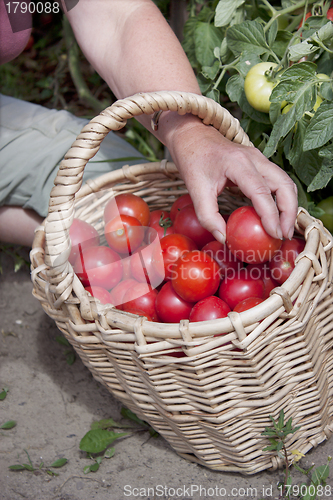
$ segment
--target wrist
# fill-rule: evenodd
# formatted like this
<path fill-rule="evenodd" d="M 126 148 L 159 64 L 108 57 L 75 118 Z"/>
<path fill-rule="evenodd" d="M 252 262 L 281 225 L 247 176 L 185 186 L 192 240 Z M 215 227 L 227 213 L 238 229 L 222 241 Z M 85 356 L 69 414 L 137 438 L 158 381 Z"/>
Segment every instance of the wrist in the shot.
<path fill-rule="evenodd" d="M 166 111 L 158 115 L 156 113 L 152 116 L 155 118 L 153 125 L 158 125 L 155 128 L 154 135 L 167 147 L 169 151 L 172 151 L 175 139 L 184 133 L 194 128 L 200 127 L 198 128 L 206 127 L 200 118 L 189 113 L 181 115 L 176 112 Z"/>

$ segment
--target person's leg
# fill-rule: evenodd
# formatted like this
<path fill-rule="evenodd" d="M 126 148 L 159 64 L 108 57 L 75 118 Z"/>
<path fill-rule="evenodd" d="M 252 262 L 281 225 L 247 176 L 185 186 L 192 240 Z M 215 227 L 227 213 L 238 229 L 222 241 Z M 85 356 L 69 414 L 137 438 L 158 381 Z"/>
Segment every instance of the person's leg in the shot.
<path fill-rule="evenodd" d="M 23 243 L 33 241 L 33 230 L 40 223 L 40 219 L 47 217 L 50 192 L 58 169 L 58 165 L 88 120 L 76 117 L 66 111 L 51 110 L 35 104 L 29 103 L 1 95 L 0 164 L 0 204 L 3 208 L 0 213 L 0 241 Z M 127 164 L 139 163 L 146 160 L 128 143 L 111 131 L 104 140 L 98 152 L 87 165 L 84 173 L 83 182 L 88 178 L 94 178 Z M 97 162 L 102 160 L 128 158 L 128 157 L 143 158 L 130 161 Z"/>
<path fill-rule="evenodd" d="M 34 211 L 30 209 L 26 209 L 16 206 L 4 206 L 0 208 L 0 241 L 4 243 L 8 243 L 31 247 L 33 241 L 35 229 L 42 223 L 43 218 Z"/>

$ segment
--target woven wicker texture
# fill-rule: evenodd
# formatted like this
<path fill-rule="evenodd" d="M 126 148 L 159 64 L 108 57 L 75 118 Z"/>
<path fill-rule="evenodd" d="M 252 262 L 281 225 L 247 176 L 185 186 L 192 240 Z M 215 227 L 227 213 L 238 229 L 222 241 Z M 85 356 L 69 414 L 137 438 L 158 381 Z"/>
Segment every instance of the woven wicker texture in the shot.
<path fill-rule="evenodd" d="M 120 192 L 132 192 L 144 198 L 152 209 L 170 208 L 175 199 L 187 191 L 175 165 L 165 161 L 124 167 L 80 186 L 85 163 L 93 157 L 109 130 L 120 130 L 131 117 L 163 110 L 195 114 L 233 141 L 250 145 L 249 140 L 237 121 L 214 101 L 200 96 L 175 92 L 159 92 L 133 96 L 117 102 L 91 121 L 82 131 L 62 162 L 51 194 L 48 216 L 36 233 L 31 254 L 33 293 L 92 373 L 115 397 L 158 431 L 181 456 L 216 470 L 241 472 L 245 474 L 281 467 L 283 463 L 270 452 L 262 450 L 269 442 L 260 433 L 271 424 L 269 416 L 278 417 L 281 408 L 300 430 L 288 437 L 287 448 L 291 458 L 291 450 L 296 449 L 304 453 L 330 437 L 333 431 L 333 313 L 332 286 L 333 264 L 333 238 L 319 221 L 300 208 L 295 229 L 306 238 L 305 250 L 299 255 L 295 269 L 288 280 L 260 305 L 239 314 L 233 311 L 224 319 L 195 323 L 183 321 L 179 324 L 155 323 L 97 302 L 85 290 L 68 262 L 70 247 L 68 232 L 74 216 L 92 224 L 103 235 L 103 211 L 108 200 Z M 218 199 L 222 212 L 229 212 L 250 201 L 226 190 Z M 184 351 L 185 357 L 169 356 L 176 351 Z"/>

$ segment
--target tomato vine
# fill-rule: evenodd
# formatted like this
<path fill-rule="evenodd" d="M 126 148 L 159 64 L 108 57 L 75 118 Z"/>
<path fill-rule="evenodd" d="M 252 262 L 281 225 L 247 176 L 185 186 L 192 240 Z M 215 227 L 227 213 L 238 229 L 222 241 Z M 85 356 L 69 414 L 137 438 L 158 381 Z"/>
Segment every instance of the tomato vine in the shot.
<path fill-rule="evenodd" d="M 195 71 L 203 94 L 219 102 L 239 118 L 243 127 L 254 144 L 272 161 L 288 172 L 298 186 L 300 205 L 309 210 L 311 214 L 320 217 L 324 212 L 319 206 L 320 201 L 332 195 L 333 184 L 333 24 L 331 20 L 332 2 L 327 0 L 283 0 L 279 2 L 271 0 L 222 0 L 207 3 L 189 17 L 184 30 L 183 46 Z M 255 104 L 255 98 L 250 105 L 244 87 L 245 80 L 251 68 L 263 63 L 272 63 L 273 68 L 269 77 L 271 85 L 268 105 L 261 108 Z M 258 94 L 257 99 L 261 98 L 260 91 L 253 88 Z"/>

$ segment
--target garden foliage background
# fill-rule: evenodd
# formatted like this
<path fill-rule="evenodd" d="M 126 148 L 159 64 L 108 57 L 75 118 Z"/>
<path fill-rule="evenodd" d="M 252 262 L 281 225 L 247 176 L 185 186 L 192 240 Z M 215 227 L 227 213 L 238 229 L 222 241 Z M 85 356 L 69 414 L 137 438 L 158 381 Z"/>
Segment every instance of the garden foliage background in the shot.
<path fill-rule="evenodd" d="M 324 210 L 332 214 L 325 222 L 332 232 L 333 196 L 333 90 L 332 85 L 333 63 L 333 29 L 331 0 L 283 0 L 279 1 L 257 0 L 155 0 L 158 6 L 181 41 L 196 74 L 203 94 L 219 102 L 238 118 L 254 144 L 268 157 L 287 171 L 297 184 L 299 192 L 299 204 L 316 217 L 325 217 Z M 33 30 L 31 40 L 25 51 L 15 60 L 0 67 L 1 93 L 43 105 L 49 108 L 66 109 L 76 115 L 91 118 L 115 100 L 114 95 L 84 57 L 75 40 L 68 21 L 60 14 L 36 14 L 33 19 Z M 244 89 L 244 82 L 249 69 L 259 63 L 268 61 L 277 66 L 264 77 L 274 83 L 269 113 L 260 112 L 249 104 Z M 161 144 L 133 119 L 121 133 L 150 160 L 162 159 L 165 153 Z M 321 106 L 315 108 L 319 97 Z M 328 199 L 326 205 L 321 202 Z"/>

